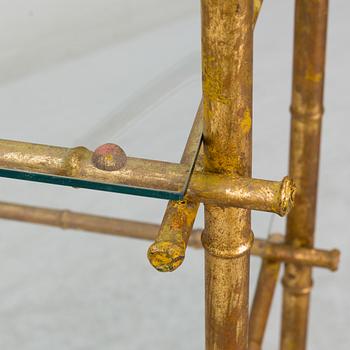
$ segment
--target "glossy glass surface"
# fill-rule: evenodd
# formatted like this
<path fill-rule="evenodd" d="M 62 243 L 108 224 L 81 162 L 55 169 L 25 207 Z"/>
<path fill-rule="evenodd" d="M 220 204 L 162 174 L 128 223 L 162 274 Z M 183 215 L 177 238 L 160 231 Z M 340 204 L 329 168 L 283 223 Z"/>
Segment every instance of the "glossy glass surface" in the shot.
<path fill-rule="evenodd" d="M 45 22 L 45 16 L 37 12 L 30 16 L 24 12 L 16 14 L 16 26 L 9 20 L 6 24 L 8 40 L 0 42 L 2 54 L 0 65 L 0 113 L 6 120 L 1 129 L 0 138 L 67 147 L 84 146 L 92 150 L 104 143 L 111 142 L 120 145 L 128 156 L 142 158 L 176 162 L 180 160 L 201 97 L 200 78 L 200 46 L 199 21 L 192 18 L 198 7 L 192 5 L 156 5 L 154 11 L 142 16 L 139 10 L 125 6 L 119 9 L 120 13 L 110 14 L 102 9 L 97 12 L 77 18 L 78 11 L 56 14 L 49 22 Z M 191 170 L 191 164 L 184 175 L 182 188 L 175 192 L 165 190 L 134 188 L 117 184 L 94 183 L 82 180 L 5 170 L 0 171 L 0 176 L 78 187 L 133 194 L 169 199 L 179 199 L 183 195 Z"/>

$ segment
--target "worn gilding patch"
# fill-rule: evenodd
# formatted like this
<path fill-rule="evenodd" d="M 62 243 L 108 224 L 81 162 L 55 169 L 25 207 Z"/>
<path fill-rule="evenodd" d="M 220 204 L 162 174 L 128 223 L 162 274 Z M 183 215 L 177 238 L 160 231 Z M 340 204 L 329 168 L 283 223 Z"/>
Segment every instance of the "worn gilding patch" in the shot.
<path fill-rule="evenodd" d="M 204 93 L 209 100 L 225 104 L 229 104 L 230 99 L 223 95 L 224 88 L 222 77 L 222 71 L 220 67 L 215 64 L 215 59 L 212 57 L 208 57 L 203 55 L 203 63 L 202 67 L 203 71 L 203 89 Z"/>
<path fill-rule="evenodd" d="M 161 272 L 169 272 L 174 270 L 178 268 L 182 263 L 184 259 L 184 255 L 185 249 L 184 243 L 182 244 L 174 244 L 174 242 L 166 241 L 156 242 L 151 245 L 148 251 L 147 255 L 151 265 Z"/>
<path fill-rule="evenodd" d="M 315 83 L 319 83 L 322 79 L 323 75 L 322 73 L 315 73 L 311 72 L 308 70 L 305 75 L 305 79 L 311 81 Z"/>
<path fill-rule="evenodd" d="M 250 111 L 248 109 L 244 112 L 244 116 L 242 120 L 240 125 L 243 132 L 243 133 L 248 134 L 250 132 L 252 123 Z"/>

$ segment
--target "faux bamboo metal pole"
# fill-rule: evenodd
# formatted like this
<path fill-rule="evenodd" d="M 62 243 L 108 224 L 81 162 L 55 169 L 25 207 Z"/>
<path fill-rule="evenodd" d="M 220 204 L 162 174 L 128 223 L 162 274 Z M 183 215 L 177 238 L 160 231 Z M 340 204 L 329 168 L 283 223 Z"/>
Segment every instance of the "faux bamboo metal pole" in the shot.
<path fill-rule="evenodd" d="M 148 257 L 152 265 L 159 271 L 164 272 L 173 271 L 181 265 L 184 259 L 190 234 L 196 217 L 199 206 L 199 202 L 188 199 L 181 201 L 169 201 L 168 205 L 163 218 L 159 233 L 154 244 L 153 243 L 148 251 Z M 198 139 L 198 133 L 202 134 L 203 126 L 203 106 L 201 101 L 201 103 L 185 149 L 181 161 L 183 163 L 191 162 L 192 157 L 187 156 L 194 153 L 193 140 Z M 262 0 L 254 0 L 253 30 L 262 5 Z"/>
<path fill-rule="evenodd" d="M 258 281 L 249 319 L 249 350 L 261 350 L 266 327 L 274 294 L 275 288 L 277 283 L 281 262 L 274 260 L 264 258 L 262 261 Z M 282 243 L 284 239 L 283 235 L 274 234 L 269 236 L 268 241 L 272 243 Z"/>
<path fill-rule="evenodd" d="M 83 147 L 67 148 L 4 140 L 0 140 L 0 168 L 62 176 L 94 182 L 103 182 L 104 184 L 115 183 L 132 186 L 172 190 L 176 191 L 183 187 L 183 180 L 188 171 L 188 165 L 178 164 L 130 157 L 126 159 L 126 166 L 116 171 L 105 171 L 97 168 L 92 161 L 94 153 Z M 187 192 L 187 198 L 196 201 L 217 204 L 224 206 L 235 206 L 250 209 L 274 212 L 282 216 L 289 211 L 293 204 L 295 187 L 291 179 L 285 178 L 281 181 L 271 181 L 230 176 L 223 174 L 206 173 L 202 171 L 194 171 Z"/>
<path fill-rule="evenodd" d="M 202 55 L 204 138 L 204 164 L 206 170 L 235 176 L 251 177 L 252 136 L 251 132 L 252 118 L 252 44 L 253 0 L 201 0 L 202 26 Z M 205 278 L 206 350 L 246 350 L 248 343 L 248 302 L 249 280 L 249 253 L 253 240 L 250 224 L 250 211 L 246 209 L 228 208 L 205 204 L 205 227 L 202 238 L 203 245 L 205 249 Z"/>
<path fill-rule="evenodd" d="M 63 229 L 81 230 L 95 233 L 111 235 L 112 236 L 134 238 L 146 240 L 154 240 L 160 228 L 158 224 L 149 223 L 137 221 L 94 215 L 66 210 L 53 209 L 5 202 L 0 202 L 0 218 L 4 219 L 51 226 L 57 227 Z M 196 229 L 192 231 L 193 239 L 188 243 L 195 248 L 201 248 L 201 242 L 200 237 L 203 229 Z"/>
<path fill-rule="evenodd" d="M 31 223 L 53 226 L 65 229 L 85 230 L 91 232 L 126 237 L 149 240 L 154 240 L 160 228 L 157 224 L 113 218 L 82 213 L 73 212 L 69 210 L 62 210 L 38 207 L 12 203 L 0 202 L 0 218 L 10 220 L 14 220 Z M 261 239 L 255 238 L 251 253 L 264 259 L 296 263 L 300 265 L 305 265 L 326 268 L 334 271 L 338 268 L 340 252 L 336 249 L 330 250 L 323 250 L 311 248 L 297 248 L 284 244 L 278 244 Z M 191 234 L 188 243 L 189 246 L 195 248 L 202 248 L 201 237 L 202 229 L 194 229 Z"/>
<path fill-rule="evenodd" d="M 310 248 L 300 248 L 294 247 L 288 244 L 283 244 L 269 243 L 265 240 L 255 238 L 252 250 L 252 254 L 266 259 L 279 261 L 298 264 L 299 265 L 314 266 L 327 268 L 333 271 L 336 271 L 338 267 L 340 256 L 340 252 L 338 249 L 326 250 Z"/>
<path fill-rule="evenodd" d="M 148 258 L 152 266 L 159 271 L 164 272 L 173 271 L 181 265 L 184 259 L 189 238 L 192 230 L 199 206 L 200 202 L 187 199 L 180 201 L 169 201 L 157 236 L 154 242 L 148 250 Z M 197 150 L 196 141 L 201 138 L 203 129 L 203 106 L 201 102 L 183 154 L 181 160 L 181 164 L 190 164 Z"/>
<path fill-rule="evenodd" d="M 286 242 L 295 247 L 313 248 L 315 223 L 320 142 L 323 107 L 323 95 L 326 41 L 328 0 L 320 0 L 316 2 L 307 0 L 296 0 L 295 15 L 293 84 L 291 109 L 292 117 L 291 134 L 290 163 L 289 174 L 295 180 L 298 188 L 295 206 L 288 217 L 287 224 Z M 284 287 L 281 344 L 281 350 L 302 350 L 306 348 L 306 342 L 310 293 L 312 285 L 312 273 L 311 268 L 287 263 L 283 280 Z"/>

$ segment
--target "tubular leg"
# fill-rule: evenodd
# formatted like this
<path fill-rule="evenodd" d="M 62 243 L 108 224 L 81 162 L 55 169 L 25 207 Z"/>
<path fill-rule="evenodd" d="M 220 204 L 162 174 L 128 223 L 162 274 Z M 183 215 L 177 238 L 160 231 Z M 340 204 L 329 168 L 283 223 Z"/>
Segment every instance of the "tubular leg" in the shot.
<path fill-rule="evenodd" d="M 323 92 L 328 2 L 324 0 L 313 1 L 305 0 L 296 0 L 295 21 L 293 83 L 291 112 L 292 116 L 291 132 L 290 165 L 289 173 L 296 183 L 297 187 L 295 202 L 295 207 L 290 213 L 287 220 L 287 227 L 286 242 L 295 247 L 312 248 L 314 243 L 318 172 L 322 113 L 323 115 Z M 312 274 L 311 267 L 287 264 L 283 280 L 284 287 L 281 344 L 281 350 L 304 350 L 306 346 L 306 341 L 310 295 L 312 284 Z"/>
<path fill-rule="evenodd" d="M 252 81 L 252 42 L 253 0 L 202 0 L 202 55 L 204 138 L 204 164 L 205 171 L 251 177 L 251 165 Z M 249 278 L 249 254 L 252 241 L 250 222 L 250 211 L 246 209 L 224 208 L 209 204 L 205 206 L 205 228 L 201 239 L 205 250 L 206 350 L 246 350 L 248 345 L 248 300 Z"/>

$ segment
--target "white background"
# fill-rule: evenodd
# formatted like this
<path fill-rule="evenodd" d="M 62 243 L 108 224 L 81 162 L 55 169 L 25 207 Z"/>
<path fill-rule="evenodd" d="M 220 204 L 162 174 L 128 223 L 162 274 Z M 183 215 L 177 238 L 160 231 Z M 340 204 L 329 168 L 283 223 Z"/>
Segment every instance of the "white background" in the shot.
<path fill-rule="evenodd" d="M 123 146 L 128 155 L 175 161 L 179 159 L 200 98 L 200 34 L 199 5 L 196 1 L 120 0 L 0 0 L 0 97 L 1 137 L 66 146 L 84 145 L 93 148 L 104 142 L 114 142 Z M 185 263 L 177 272 L 162 275 L 151 268 L 146 257 L 148 242 L 117 238 L 6 221 L 0 221 L 0 348 L 5 350 L 90 349 L 204 349 L 203 286 L 203 253 L 189 249 Z M 350 347 L 349 317 L 350 257 L 349 251 L 348 214 L 350 210 L 350 150 L 348 136 L 349 121 L 345 114 L 348 109 L 349 53 L 348 1 L 340 0 L 330 4 L 326 89 L 316 246 L 325 249 L 339 247 L 342 251 L 341 265 L 337 273 L 315 268 L 310 321 L 309 349 L 325 350 L 332 348 L 344 350 Z M 291 79 L 293 1 L 265 1 L 255 32 L 254 103 L 254 177 L 280 180 L 287 172 L 289 137 L 289 107 Z M 1 200 L 83 211 L 93 213 L 160 223 L 166 201 L 88 191 L 0 179 Z M 281 289 L 279 284 L 265 340 L 265 349 L 277 349 L 280 329 Z M 253 213 L 253 228 L 257 237 L 267 237 L 271 214 Z M 252 296 L 260 263 L 260 259 L 252 258 Z M 284 220 L 275 217 L 271 230 L 284 232 Z M 196 225 L 202 227 L 202 214 Z"/>

